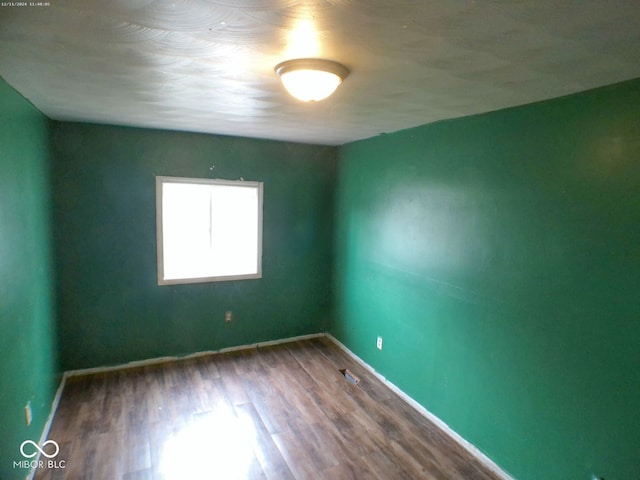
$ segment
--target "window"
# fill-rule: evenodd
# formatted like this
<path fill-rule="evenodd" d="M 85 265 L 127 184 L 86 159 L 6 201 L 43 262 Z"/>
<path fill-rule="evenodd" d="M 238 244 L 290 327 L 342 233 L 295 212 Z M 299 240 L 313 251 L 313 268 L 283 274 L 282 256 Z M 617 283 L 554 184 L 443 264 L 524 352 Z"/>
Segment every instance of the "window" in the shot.
<path fill-rule="evenodd" d="M 164 177 L 158 176 L 156 180 L 157 239 L 158 285 L 261 278 L 262 236 L 262 183 L 256 182 Z"/>

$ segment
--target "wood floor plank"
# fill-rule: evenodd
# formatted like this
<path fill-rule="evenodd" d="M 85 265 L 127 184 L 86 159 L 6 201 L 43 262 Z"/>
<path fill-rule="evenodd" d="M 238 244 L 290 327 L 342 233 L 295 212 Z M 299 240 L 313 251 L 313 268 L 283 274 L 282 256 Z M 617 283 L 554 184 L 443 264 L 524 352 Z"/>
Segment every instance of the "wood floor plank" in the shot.
<path fill-rule="evenodd" d="M 252 432 L 249 436 L 255 454 L 267 478 L 275 480 L 287 480 L 295 478 L 263 422 L 261 417 L 255 409 L 254 404 L 245 404 L 236 405 L 235 409 L 242 424 Z"/>
<path fill-rule="evenodd" d="M 141 431 L 129 429 L 124 432 L 121 448 L 121 457 L 123 461 L 123 468 L 124 472 L 129 473 L 141 470 L 151 469 L 151 460 L 149 439 L 146 431 Z"/>
<path fill-rule="evenodd" d="M 296 480 L 315 480 L 318 476 L 318 468 L 316 464 L 310 461 L 307 455 L 298 448 L 297 439 L 294 433 L 290 431 L 286 431 L 271 436 L 287 463 Z"/>
<path fill-rule="evenodd" d="M 389 476 L 380 477 L 374 469 L 376 467 L 367 462 L 365 458 L 353 456 L 349 456 L 347 459 L 339 464 L 324 470 L 321 472 L 321 477 L 325 480 L 350 480 L 354 479 L 363 480 L 388 480 L 396 477 L 387 477 Z"/>
<path fill-rule="evenodd" d="M 327 339 L 315 339 L 240 351 L 194 357 L 178 361 L 68 378 L 49 436 L 61 445 L 57 459 L 66 461 L 66 469 L 41 469 L 36 472 L 35 480 L 87 479 L 106 480 L 181 480 L 185 478 L 356 480 L 434 479 L 497 480 L 496 476 L 427 419 L 407 404 L 352 358 Z M 338 371 L 346 367 L 362 379 L 358 385 L 351 383 Z"/>
<path fill-rule="evenodd" d="M 274 395 L 259 397 L 254 397 L 253 404 L 261 417 L 268 430 L 271 434 L 278 433 L 290 430 L 292 424 L 295 424 L 299 417 L 297 410 L 291 405 L 286 397 Z"/>
<path fill-rule="evenodd" d="M 413 477 L 405 471 L 402 465 L 393 460 L 382 450 L 379 450 L 362 458 L 365 461 L 375 473 L 378 479 L 383 480 L 387 479 L 402 480 L 415 480 L 416 477 Z"/>
<path fill-rule="evenodd" d="M 375 451 L 380 447 L 373 440 L 374 431 L 369 430 L 369 426 L 358 413 L 355 411 L 333 419 L 333 423 L 336 429 L 339 431 L 348 447 L 350 455 L 365 456 Z"/>
<path fill-rule="evenodd" d="M 273 384 L 279 397 L 286 398 L 288 402 L 295 410 L 299 415 L 300 421 L 311 424 L 328 421 L 324 413 L 312 399 L 308 392 L 301 385 L 297 384 L 296 378 L 289 374 L 286 369 L 274 369 L 271 373 L 269 379 Z"/>
<path fill-rule="evenodd" d="M 285 345 L 279 344 L 281 345 L 275 345 L 260 347 L 256 348 L 259 360 L 264 367 L 277 368 L 277 367 L 281 368 L 287 366 L 295 365 L 295 360 L 288 351 Z"/>
<path fill-rule="evenodd" d="M 158 421 L 149 424 L 147 428 L 149 445 L 150 462 L 153 468 L 156 468 L 160 465 L 165 454 L 165 448 L 170 448 L 170 445 L 175 442 L 176 426 L 169 421 Z"/>
<path fill-rule="evenodd" d="M 239 376 L 234 366 L 234 356 L 231 354 L 221 354 L 215 361 L 221 376 L 223 390 L 225 395 L 232 404 L 239 404 L 248 402 L 249 398 L 243 384 L 241 376 Z"/>

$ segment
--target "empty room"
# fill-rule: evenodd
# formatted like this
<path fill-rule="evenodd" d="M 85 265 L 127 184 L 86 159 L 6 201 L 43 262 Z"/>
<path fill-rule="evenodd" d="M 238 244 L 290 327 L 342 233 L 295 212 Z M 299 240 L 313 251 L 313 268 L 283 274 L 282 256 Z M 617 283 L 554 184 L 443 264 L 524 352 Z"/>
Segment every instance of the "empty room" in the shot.
<path fill-rule="evenodd" d="M 101 1 L 53 0 L 45 2 L 0 2 L 0 480 L 108 479 L 119 480 L 223 479 L 640 480 L 640 5 L 636 0 L 600 1 L 162 0 Z"/>

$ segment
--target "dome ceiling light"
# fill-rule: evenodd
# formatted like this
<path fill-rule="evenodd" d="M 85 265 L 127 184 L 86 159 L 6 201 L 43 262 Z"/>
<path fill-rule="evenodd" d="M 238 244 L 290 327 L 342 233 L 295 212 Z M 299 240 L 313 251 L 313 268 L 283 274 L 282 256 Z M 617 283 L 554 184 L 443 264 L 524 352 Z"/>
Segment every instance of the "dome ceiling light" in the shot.
<path fill-rule="evenodd" d="M 307 58 L 302 58 L 280 62 L 274 69 L 279 76 L 286 90 L 294 97 L 305 102 L 321 101 L 331 95 L 349 74 L 348 68 L 337 62 L 325 59 Z"/>

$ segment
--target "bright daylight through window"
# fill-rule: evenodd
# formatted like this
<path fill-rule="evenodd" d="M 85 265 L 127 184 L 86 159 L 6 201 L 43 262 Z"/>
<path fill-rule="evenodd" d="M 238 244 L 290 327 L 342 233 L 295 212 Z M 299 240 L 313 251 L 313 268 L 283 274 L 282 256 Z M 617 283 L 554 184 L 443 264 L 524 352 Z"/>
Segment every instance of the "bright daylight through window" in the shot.
<path fill-rule="evenodd" d="M 158 176 L 156 180 L 158 266 L 158 285 L 261 278 L 262 208 L 262 183 L 256 182 L 164 177 Z"/>

